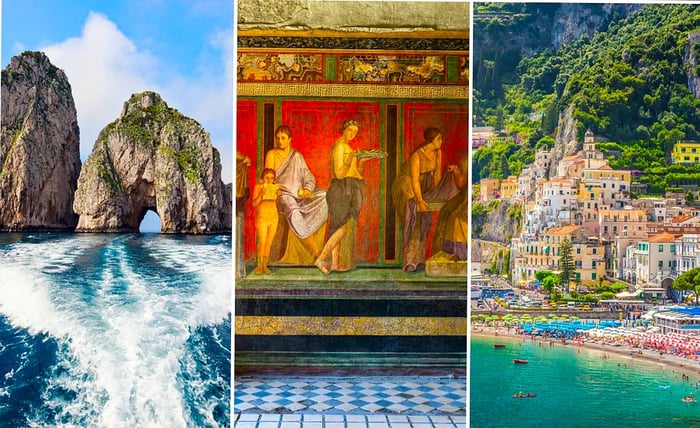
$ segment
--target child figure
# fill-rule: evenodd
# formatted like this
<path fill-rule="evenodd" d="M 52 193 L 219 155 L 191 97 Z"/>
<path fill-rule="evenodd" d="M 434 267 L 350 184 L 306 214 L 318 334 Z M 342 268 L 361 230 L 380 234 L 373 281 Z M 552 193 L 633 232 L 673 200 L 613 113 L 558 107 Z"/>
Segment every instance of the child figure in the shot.
<path fill-rule="evenodd" d="M 257 258 L 257 266 L 255 270 L 255 274 L 272 273 L 267 266 L 272 242 L 276 232 L 278 224 L 278 212 L 276 202 L 280 192 L 280 185 L 274 183 L 276 176 L 275 170 L 270 168 L 264 168 L 261 174 L 261 180 L 255 185 L 253 193 L 252 204 L 256 211 Z"/>

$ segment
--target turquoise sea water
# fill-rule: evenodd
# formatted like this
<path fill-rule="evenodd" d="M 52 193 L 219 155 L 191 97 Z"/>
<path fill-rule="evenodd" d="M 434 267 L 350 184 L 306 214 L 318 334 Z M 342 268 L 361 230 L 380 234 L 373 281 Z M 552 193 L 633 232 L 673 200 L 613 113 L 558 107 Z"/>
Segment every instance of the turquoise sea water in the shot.
<path fill-rule="evenodd" d="M 683 372 L 691 378 L 685 382 L 677 369 L 610 354 L 609 359 L 601 359 L 601 353 L 572 346 L 553 345 L 525 340 L 471 337 L 470 400 L 470 428 L 587 427 L 655 427 L 700 427 L 700 393 L 696 391 L 696 382 L 700 381 L 700 366 L 690 362 Z M 535 398 L 516 399 L 511 396 L 519 391 L 537 394 Z M 695 394 L 699 401 L 695 403 L 683 403 L 680 398 L 688 394 Z M 513 358 L 527 359 L 529 364 L 513 364 Z M 507 343 L 506 348 L 495 349 L 493 343 Z"/>

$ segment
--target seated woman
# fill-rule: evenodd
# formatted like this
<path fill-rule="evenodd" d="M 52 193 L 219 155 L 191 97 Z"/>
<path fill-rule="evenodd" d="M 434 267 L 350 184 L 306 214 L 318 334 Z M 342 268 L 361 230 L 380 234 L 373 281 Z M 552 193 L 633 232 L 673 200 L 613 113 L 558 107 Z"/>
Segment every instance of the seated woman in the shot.
<path fill-rule="evenodd" d="M 276 171 L 275 183 L 280 184 L 280 195 L 277 200 L 278 211 L 286 217 L 290 228 L 294 235 L 299 238 L 302 247 L 293 251 L 298 254 L 290 254 L 291 243 L 287 242 L 287 251 L 281 262 L 312 264 L 319 254 L 318 236 L 322 241 L 328 214 L 328 207 L 326 201 L 326 192 L 320 189 L 316 189 L 315 178 L 309 169 L 303 156 L 291 147 L 292 131 L 287 125 L 280 125 L 275 132 L 276 147 L 268 152 L 265 159 L 265 168 L 270 168 Z M 299 254 L 305 251 L 309 254 Z"/>
<path fill-rule="evenodd" d="M 464 154 L 459 166 L 453 165 L 448 167 L 448 174 L 452 176 L 455 187 L 459 189 L 459 193 L 448 201 L 442 208 L 440 212 L 434 234 L 432 247 L 433 252 L 442 251 L 450 255 L 450 261 L 461 261 L 467 259 L 467 191 L 468 157 Z"/>

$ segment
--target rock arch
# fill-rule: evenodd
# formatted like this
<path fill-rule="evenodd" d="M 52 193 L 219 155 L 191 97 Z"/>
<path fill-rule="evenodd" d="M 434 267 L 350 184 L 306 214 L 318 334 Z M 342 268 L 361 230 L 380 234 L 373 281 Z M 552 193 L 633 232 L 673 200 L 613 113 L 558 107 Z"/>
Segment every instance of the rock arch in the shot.
<path fill-rule="evenodd" d="M 149 209 L 157 213 L 161 220 L 161 233 L 218 233 L 231 231 L 231 196 L 221 181 L 221 166 L 219 153 L 211 144 L 208 133 L 194 120 L 171 108 L 153 91 L 134 95 L 125 103 L 120 116 L 101 131 L 92 152 L 85 162 L 79 178 L 74 207 L 79 216 L 77 232 L 138 232 L 140 224 Z"/>

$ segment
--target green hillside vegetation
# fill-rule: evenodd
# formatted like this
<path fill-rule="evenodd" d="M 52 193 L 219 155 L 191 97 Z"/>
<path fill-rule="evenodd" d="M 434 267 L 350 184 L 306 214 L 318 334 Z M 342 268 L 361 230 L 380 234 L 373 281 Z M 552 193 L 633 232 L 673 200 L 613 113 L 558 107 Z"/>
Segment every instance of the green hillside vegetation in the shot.
<path fill-rule="evenodd" d="M 552 144 L 559 113 L 573 103 L 579 142 L 587 129 L 613 142 L 600 147 L 608 155 L 613 168 L 637 169 L 644 172 L 638 181 L 649 183 L 649 193 L 661 193 L 668 186 L 687 184 L 700 184 L 700 167 L 669 165 L 671 147 L 678 141 L 700 141 L 700 101 L 689 91 L 686 63 L 690 31 L 700 31 L 700 5 L 659 5 L 647 5 L 626 17 L 612 21 L 606 30 L 590 38 L 584 37 L 555 51 L 547 49 L 520 61 L 516 70 L 519 79 L 509 84 L 509 78 L 494 79 L 504 83 L 501 98 L 494 92 L 477 91 L 475 98 L 476 123 L 507 130 L 506 135 L 520 135 L 523 144 L 503 143 L 477 149 L 474 154 L 473 180 L 489 176 L 499 178 L 519 173 L 523 164 L 534 157 L 535 147 Z M 700 43 L 689 47 L 700 60 Z M 474 34 L 484 22 L 475 20 Z M 518 20 L 513 20 L 511 31 L 517 32 Z M 695 66 L 695 76 L 700 71 Z"/>

